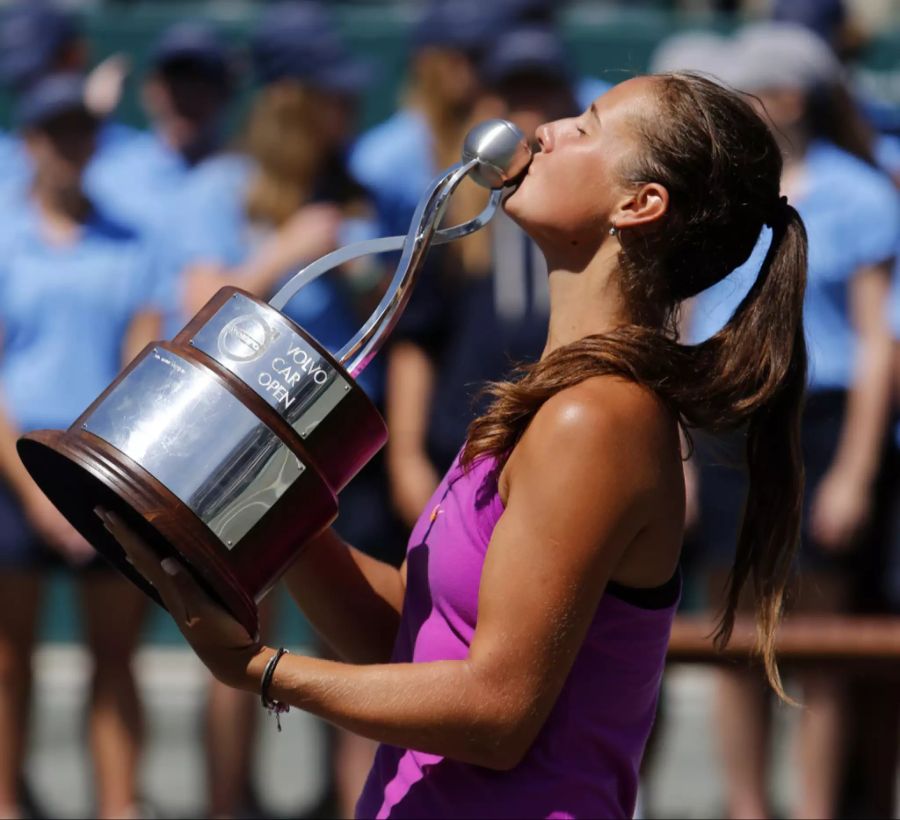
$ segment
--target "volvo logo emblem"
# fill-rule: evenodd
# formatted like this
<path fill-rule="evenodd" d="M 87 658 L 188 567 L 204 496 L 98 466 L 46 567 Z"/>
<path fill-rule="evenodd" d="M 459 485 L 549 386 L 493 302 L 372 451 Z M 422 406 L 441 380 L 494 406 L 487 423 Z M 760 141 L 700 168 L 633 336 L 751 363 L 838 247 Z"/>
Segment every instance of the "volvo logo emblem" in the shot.
<path fill-rule="evenodd" d="M 219 334 L 218 341 L 218 347 L 221 354 L 228 359 L 239 362 L 247 362 L 255 360 L 263 354 L 270 340 L 270 330 L 264 321 L 253 315 L 247 314 L 233 319 L 224 326 Z"/>

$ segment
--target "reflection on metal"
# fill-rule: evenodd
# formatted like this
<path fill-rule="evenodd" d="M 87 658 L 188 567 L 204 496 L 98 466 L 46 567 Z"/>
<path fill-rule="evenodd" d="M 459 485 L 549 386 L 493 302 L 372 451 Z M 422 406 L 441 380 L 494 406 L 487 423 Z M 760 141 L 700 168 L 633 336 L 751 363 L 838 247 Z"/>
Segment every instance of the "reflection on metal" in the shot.
<path fill-rule="evenodd" d="M 532 152 L 522 131 L 506 120 L 496 119 L 485 121 L 474 126 L 467 134 L 464 143 L 462 157 L 464 163 L 474 159 L 478 162 L 471 175 L 473 180 L 484 187 L 495 189 L 512 183 L 526 170 L 532 159 Z"/>
<path fill-rule="evenodd" d="M 277 311 L 239 294 L 234 294 L 191 339 L 191 344 L 229 370 L 260 396 L 302 435 L 307 436 L 350 390 L 346 380 L 325 358 L 301 336 L 297 334 Z"/>
<path fill-rule="evenodd" d="M 272 430 L 265 425 L 209 373 L 166 349 L 154 348 L 122 379 L 85 422 L 84 428 L 130 457 L 182 501 L 229 547 L 237 543 L 263 516 L 304 471 L 305 467 Z"/>

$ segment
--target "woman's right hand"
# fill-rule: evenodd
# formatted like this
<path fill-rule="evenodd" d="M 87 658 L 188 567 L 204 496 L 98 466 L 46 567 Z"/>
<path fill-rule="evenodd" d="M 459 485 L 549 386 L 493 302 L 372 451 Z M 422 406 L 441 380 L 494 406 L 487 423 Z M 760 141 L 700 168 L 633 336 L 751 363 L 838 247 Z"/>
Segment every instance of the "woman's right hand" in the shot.
<path fill-rule="evenodd" d="M 77 565 L 88 563 L 97 553 L 94 549 L 65 518 L 33 481 L 31 486 L 23 492 L 21 499 L 26 516 L 32 527 L 46 544 L 62 555 L 69 563 Z"/>
<path fill-rule="evenodd" d="M 338 206 L 330 203 L 313 203 L 304 206 L 281 226 L 273 238 L 280 256 L 284 259 L 287 267 L 292 267 L 318 258 L 336 249 L 338 245 L 338 234 L 344 216 Z"/>

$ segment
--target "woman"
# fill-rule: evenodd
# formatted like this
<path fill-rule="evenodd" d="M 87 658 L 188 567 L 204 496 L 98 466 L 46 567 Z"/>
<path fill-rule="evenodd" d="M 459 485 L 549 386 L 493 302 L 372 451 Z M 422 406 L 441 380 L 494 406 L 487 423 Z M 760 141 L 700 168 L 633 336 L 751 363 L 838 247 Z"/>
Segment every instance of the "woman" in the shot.
<path fill-rule="evenodd" d="M 781 155 L 766 125 L 740 97 L 688 74 L 631 79 L 601 96 L 584 114 L 539 128 L 541 150 L 505 209 L 539 244 L 548 260 L 552 306 L 545 352 L 516 382 L 494 385 L 495 403 L 471 428 L 459 461 L 440 484 L 413 532 L 405 566 L 399 571 L 361 556 L 328 531 L 310 543 L 289 573 L 289 583 L 304 612 L 347 662 L 280 655 L 256 643 L 204 597 L 174 560 L 162 563 L 115 518 L 98 511 L 144 573 L 152 578 L 200 657 L 229 684 L 258 692 L 266 669 L 265 698 L 301 707 L 383 743 L 357 809 L 360 816 L 629 816 L 634 808 L 638 765 L 653 719 L 680 582 L 677 570 L 685 509 L 678 424 L 724 427 L 747 422 L 753 485 L 719 642 L 728 639 L 739 591 L 750 577 L 758 591 L 763 655 L 771 684 L 781 691 L 773 654 L 774 634 L 797 533 L 801 486 L 796 426 L 806 373 L 801 308 L 805 277 L 805 235 L 798 214 L 779 195 Z M 702 346 L 682 347 L 672 337 L 676 304 L 720 279 L 748 257 L 765 222 L 775 226 L 772 247 L 756 285 L 724 330 Z"/>
<path fill-rule="evenodd" d="M 57 511 L 28 476 L 14 450 L 19 434 L 39 428 L 66 428 L 147 342 L 159 335 L 160 311 L 156 308 L 157 270 L 153 257 L 131 232 L 103 218 L 83 192 L 83 173 L 93 153 L 99 122 L 84 108 L 82 79 L 75 75 L 56 75 L 40 81 L 22 97 L 18 118 L 23 140 L 34 168 L 30 194 L 4 219 L 0 245 L 0 324 L 2 328 L 0 440 L 0 592 L 0 806 L 0 817 L 19 817 L 23 797 L 19 793 L 27 734 L 32 652 L 43 583 L 48 569 L 65 565 L 75 574 L 81 598 L 87 644 L 93 660 L 87 727 L 97 786 L 98 817 L 137 817 L 137 768 L 142 736 L 139 699 L 130 665 L 145 611 L 143 598 L 107 566 Z"/>
<path fill-rule="evenodd" d="M 735 86 L 753 93 L 771 122 L 785 160 L 781 185 L 802 216 L 809 234 L 809 280 L 803 312 L 810 355 L 809 391 L 803 417 L 803 458 L 809 490 L 804 511 L 800 564 L 802 580 L 791 599 L 793 613 L 845 613 L 852 610 L 855 587 L 873 561 L 867 553 L 865 536 L 886 439 L 890 400 L 891 336 L 885 315 L 892 265 L 900 240 L 900 207 L 889 178 L 874 167 L 870 136 L 843 83 L 841 67 L 825 43 L 805 29 L 785 24 L 759 24 L 745 28 L 727 49 L 731 62 L 721 61 L 725 77 Z M 845 676 L 834 667 L 818 668 L 807 665 L 796 674 L 804 707 L 795 737 L 800 776 L 793 811 L 797 817 L 830 817 L 837 814 L 846 720 Z M 751 673 L 723 668 L 718 679 L 718 728 L 726 777 L 728 810 L 731 817 L 765 817 L 770 813 L 766 785 L 769 767 L 768 698 Z M 711 593 L 715 602 L 726 579 L 744 492 L 742 473 L 726 462 L 739 462 L 743 441 L 739 435 L 723 441 L 697 440 L 700 484 L 698 538 L 711 566 Z M 720 328 L 752 281 L 761 254 L 754 254 L 754 261 L 699 297 L 692 311 L 694 338 L 705 338 Z"/>

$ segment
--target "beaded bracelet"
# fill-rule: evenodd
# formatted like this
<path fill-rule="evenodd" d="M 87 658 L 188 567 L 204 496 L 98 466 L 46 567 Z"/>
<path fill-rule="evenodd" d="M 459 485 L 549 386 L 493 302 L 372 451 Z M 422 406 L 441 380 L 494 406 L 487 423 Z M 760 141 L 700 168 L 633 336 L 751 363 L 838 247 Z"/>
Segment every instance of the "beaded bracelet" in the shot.
<path fill-rule="evenodd" d="M 284 655 L 289 654 L 289 651 L 283 647 L 280 647 L 267 663 L 263 672 L 260 690 L 262 706 L 271 714 L 275 716 L 277 728 L 279 732 L 282 730 L 280 719 L 280 714 L 290 711 L 290 706 L 283 702 L 275 700 L 269 698 L 268 692 L 277 664 Z"/>

